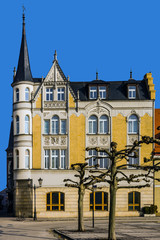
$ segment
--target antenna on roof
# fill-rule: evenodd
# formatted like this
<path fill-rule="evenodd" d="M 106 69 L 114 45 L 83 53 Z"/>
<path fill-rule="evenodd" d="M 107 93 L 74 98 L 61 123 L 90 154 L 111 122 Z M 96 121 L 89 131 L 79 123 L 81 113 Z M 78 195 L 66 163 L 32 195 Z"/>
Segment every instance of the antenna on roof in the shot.
<path fill-rule="evenodd" d="M 98 78 L 98 71 L 96 71 L 96 80 L 100 80 Z"/>
<path fill-rule="evenodd" d="M 130 69 L 130 79 L 132 79 L 132 69 Z"/>

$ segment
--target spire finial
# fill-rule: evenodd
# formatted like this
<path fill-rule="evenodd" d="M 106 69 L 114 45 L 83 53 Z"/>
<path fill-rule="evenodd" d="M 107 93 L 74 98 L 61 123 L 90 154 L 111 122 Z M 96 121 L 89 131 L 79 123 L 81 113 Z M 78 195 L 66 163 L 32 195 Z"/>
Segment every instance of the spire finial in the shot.
<path fill-rule="evenodd" d="M 57 51 L 55 50 L 54 56 L 54 60 L 57 60 Z"/>
<path fill-rule="evenodd" d="M 25 34 L 25 10 L 26 10 L 24 6 L 25 5 L 22 6 L 23 12 L 23 17 L 22 15 L 23 21 L 23 34 Z"/>
<path fill-rule="evenodd" d="M 14 67 L 13 74 L 13 80 L 15 78 L 16 74 L 16 67 Z"/>
<path fill-rule="evenodd" d="M 132 79 L 132 69 L 130 69 L 130 79 Z"/>
<path fill-rule="evenodd" d="M 98 78 L 98 71 L 96 71 L 96 80 L 100 80 Z"/>

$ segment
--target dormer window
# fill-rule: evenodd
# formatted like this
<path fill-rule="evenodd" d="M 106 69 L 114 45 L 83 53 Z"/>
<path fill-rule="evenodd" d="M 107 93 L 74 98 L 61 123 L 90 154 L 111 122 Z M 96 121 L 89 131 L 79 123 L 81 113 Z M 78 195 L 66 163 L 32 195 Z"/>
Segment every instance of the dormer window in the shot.
<path fill-rule="evenodd" d="M 93 86 L 89 88 L 89 93 L 90 99 L 97 99 L 97 87 L 95 86 Z"/>
<path fill-rule="evenodd" d="M 99 89 L 99 93 L 100 99 L 106 99 L 106 87 L 104 86 L 100 86 Z"/>
<path fill-rule="evenodd" d="M 136 86 L 128 86 L 128 98 L 131 99 L 135 99 L 136 97 Z"/>

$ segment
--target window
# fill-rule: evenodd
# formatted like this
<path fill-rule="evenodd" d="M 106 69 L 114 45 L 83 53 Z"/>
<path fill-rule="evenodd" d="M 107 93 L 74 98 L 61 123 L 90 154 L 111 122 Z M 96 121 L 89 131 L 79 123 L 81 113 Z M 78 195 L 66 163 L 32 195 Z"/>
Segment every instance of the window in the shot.
<path fill-rule="evenodd" d="M 46 88 L 46 101 L 53 101 L 53 88 Z"/>
<path fill-rule="evenodd" d="M 59 132 L 59 117 L 57 116 L 53 116 L 52 119 L 52 134 L 58 134 Z"/>
<path fill-rule="evenodd" d="M 108 169 L 110 165 L 110 161 L 108 157 L 107 159 L 107 153 L 103 152 L 101 152 L 99 153 L 100 157 L 100 161 L 99 162 L 100 168 L 103 168 Z"/>
<path fill-rule="evenodd" d="M 29 161 L 30 157 L 29 150 L 26 150 L 25 153 L 25 168 L 28 169 L 29 167 Z"/>
<path fill-rule="evenodd" d="M 50 121 L 48 120 L 44 120 L 44 134 L 49 134 L 50 132 Z"/>
<path fill-rule="evenodd" d="M 65 99 L 65 88 L 58 88 L 57 91 L 57 100 L 60 101 L 64 101 Z"/>
<path fill-rule="evenodd" d="M 138 132 L 138 119 L 136 115 L 132 115 L 129 117 L 128 126 L 128 133 L 137 134 Z"/>
<path fill-rule="evenodd" d="M 16 116 L 16 134 L 19 134 L 19 116 Z"/>
<path fill-rule="evenodd" d="M 19 166 L 19 151 L 17 150 L 15 151 L 16 155 L 15 153 L 16 159 L 16 167 L 18 170 Z"/>
<path fill-rule="evenodd" d="M 90 193 L 90 210 L 93 210 L 93 206 L 94 206 L 94 210 L 107 211 L 108 209 L 108 193 L 106 192 L 93 192 L 95 193 Z"/>
<path fill-rule="evenodd" d="M 131 99 L 135 99 L 136 97 L 136 86 L 128 86 L 128 98 Z"/>
<path fill-rule="evenodd" d="M 108 117 L 106 115 L 102 115 L 100 118 L 99 122 L 100 132 L 101 133 L 106 134 L 104 133 L 108 133 Z"/>
<path fill-rule="evenodd" d="M 45 150 L 45 168 L 48 169 L 49 168 L 50 156 L 50 151 L 49 150 Z"/>
<path fill-rule="evenodd" d="M 97 134 L 97 117 L 93 115 L 89 117 L 89 133 L 92 134 Z"/>
<path fill-rule="evenodd" d="M 52 150 L 52 156 L 51 154 L 52 162 L 52 168 L 57 169 L 58 169 L 59 165 L 58 167 L 59 163 L 59 157 L 58 150 Z"/>
<path fill-rule="evenodd" d="M 61 120 L 61 134 L 66 134 L 66 120 Z"/>
<path fill-rule="evenodd" d="M 134 154 L 135 156 L 134 152 L 132 152 L 129 157 L 129 164 L 133 165 L 131 164 L 137 164 L 138 166 L 139 162 L 139 158 L 137 156 L 135 159 Z M 132 168 L 130 165 L 129 168 Z M 137 151 L 138 151 L 138 150 L 137 149 Z"/>
<path fill-rule="evenodd" d="M 99 93 L 100 99 L 106 99 L 106 87 L 104 86 L 100 86 L 99 89 Z"/>
<path fill-rule="evenodd" d="M 45 167 L 46 169 L 50 168 L 57 169 L 65 169 L 66 167 L 66 150 L 64 149 L 53 149 L 51 150 L 47 149 L 45 150 L 44 151 L 44 157 Z"/>
<path fill-rule="evenodd" d="M 88 161 L 88 165 L 91 166 L 92 166 L 96 165 L 98 161 L 97 160 L 97 151 L 95 150 L 89 150 L 89 157 L 90 157 Z"/>
<path fill-rule="evenodd" d="M 46 196 L 46 210 L 49 211 L 64 211 L 64 193 L 60 192 L 49 192 L 51 193 L 47 193 Z"/>
<path fill-rule="evenodd" d="M 19 89 L 17 87 L 16 92 L 16 102 L 19 102 Z"/>
<path fill-rule="evenodd" d="M 140 193 L 135 191 L 136 192 L 132 192 L 128 193 L 128 210 L 131 211 L 140 211 Z"/>
<path fill-rule="evenodd" d="M 25 117 L 25 134 L 29 134 L 29 116 L 27 114 Z"/>
<path fill-rule="evenodd" d="M 92 87 L 89 88 L 89 93 L 90 99 L 97 99 L 97 87 L 92 86 Z"/>
<path fill-rule="evenodd" d="M 61 152 L 61 163 L 60 167 L 61 169 L 65 169 L 66 165 L 65 159 L 66 157 L 65 158 L 66 154 L 66 151 L 64 150 L 60 150 Z"/>
<path fill-rule="evenodd" d="M 29 101 L 29 88 L 26 88 L 25 91 L 25 101 Z"/>

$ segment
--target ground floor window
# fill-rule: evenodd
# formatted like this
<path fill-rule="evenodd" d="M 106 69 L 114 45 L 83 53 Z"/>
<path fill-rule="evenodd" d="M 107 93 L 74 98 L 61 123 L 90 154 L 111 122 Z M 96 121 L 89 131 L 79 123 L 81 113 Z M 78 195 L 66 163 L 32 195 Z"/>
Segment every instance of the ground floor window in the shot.
<path fill-rule="evenodd" d="M 60 192 L 49 192 L 51 193 L 47 193 L 46 196 L 46 210 L 49 211 L 64 211 L 64 193 Z"/>
<path fill-rule="evenodd" d="M 95 193 L 90 193 L 90 211 L 91 209 L 92 211 L 94 206 L 94 210 L 106 211 L 108 210 L 108 193 L 106 192 L 93 192 Z"/>
<path fill-rule="evenodd" d="M 140 193 L 135 191 L 133 192 L 128 193 L 128 210 L 131 211 L 140 211 Z"/>

